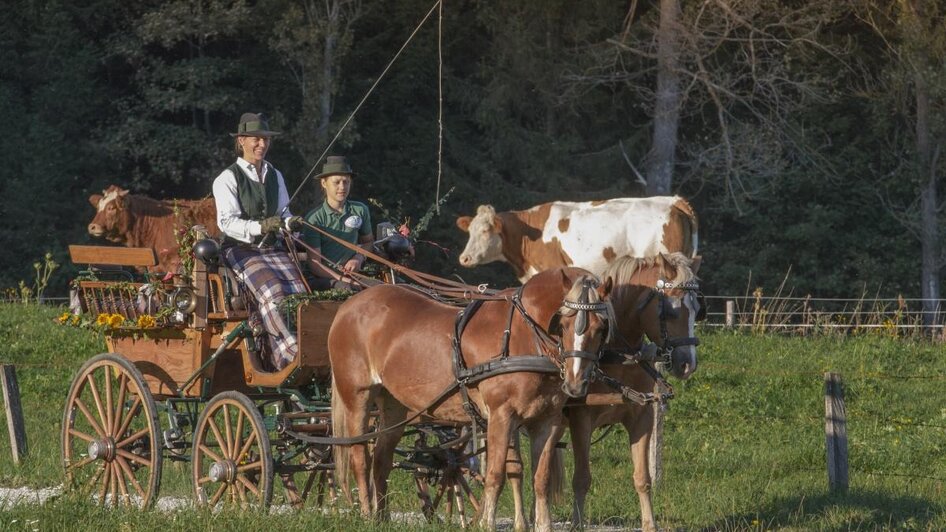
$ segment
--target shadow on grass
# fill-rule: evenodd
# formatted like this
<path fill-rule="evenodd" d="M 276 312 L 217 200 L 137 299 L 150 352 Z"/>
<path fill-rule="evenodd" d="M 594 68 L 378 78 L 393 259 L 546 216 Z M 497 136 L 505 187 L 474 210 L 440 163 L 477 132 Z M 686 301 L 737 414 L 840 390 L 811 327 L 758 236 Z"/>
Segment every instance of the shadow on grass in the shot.
<path fill-rule="evenodd" d="M 775 499 L 757 512 L 728 516 L 711 525 L 700 527 L 701 531 L 750 530 L 768 530 L 786 528 L 800 529 L 813 528 L 820 530 L 849 530 L 854 529 L 877 530 L 927 530 L 942 525 L 943 506 L 928 499 L 906 496 L 892 496 L 888 493 L 868 490 L 852 490 L 846 493 L 828 493 L 807 497 L 803 496 Z"/>

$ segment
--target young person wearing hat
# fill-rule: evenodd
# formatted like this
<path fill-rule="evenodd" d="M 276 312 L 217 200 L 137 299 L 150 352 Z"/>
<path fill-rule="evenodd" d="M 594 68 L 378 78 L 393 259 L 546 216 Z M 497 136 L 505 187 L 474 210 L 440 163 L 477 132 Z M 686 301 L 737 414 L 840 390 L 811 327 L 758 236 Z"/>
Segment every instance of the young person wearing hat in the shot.
<path fill-rule="evenodd" d="M 305 216 L 307 222 L 322 229 L 338 238 L 367 249 L 374 240 L 369 210 L 364 203 L 348 199 L 355 174 L 344 156 L 328 156 L 321 172 L 317 177 L 324 196 L 324 202 Z M 345 274 L 360 271 L 366 257 L 306 226 L 302 234 L 303 241 L 324 258 L 323 264 L 310 252 L 309 269 L 313 277 L 312 288 L 322 290 L 330 288 L 351 289 L 350 280 Z"/>
<path fill-rule="evenodd" d="M 301 273 L 285 251 L 278 246 L 276 234 L 280 228 L 295 229 L 301 224 L 301 218 L 292 216 L 288 209 L 289 198 L 282 174 L 265 157 L 273 138 L 281 133 L 269 129 L 266 119 L 262 114 L 246 113 L 241 117 L 235 137 L 235 146 L 238 157 L 236 162 L 218 175 L 213 184 L 218 226 L 223 234 L 222 259 L 237 275 L 256 300 L 262 324 L 269 337 L 269 354 L 273 369 L 280 370 L 294 359 L 298 350 L 294 332 L 290 330 L 278 307 L 286 296 L 307 291 Z"/>

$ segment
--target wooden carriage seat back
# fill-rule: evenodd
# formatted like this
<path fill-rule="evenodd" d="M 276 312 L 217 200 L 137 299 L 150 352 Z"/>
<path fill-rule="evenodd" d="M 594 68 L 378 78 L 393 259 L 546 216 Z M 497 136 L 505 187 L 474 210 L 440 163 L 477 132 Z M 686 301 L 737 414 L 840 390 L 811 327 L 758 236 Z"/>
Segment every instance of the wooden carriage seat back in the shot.
<path fill-rule="evenodd" d="M 132 248 L 126 247 L 70 245 L 69 250 L 71 259 L 74 264 L 95 266 L 100 265 L 115 266 L 152 267 L 157 265 L 157 258 L 153 248 L 136 247 Z"/>

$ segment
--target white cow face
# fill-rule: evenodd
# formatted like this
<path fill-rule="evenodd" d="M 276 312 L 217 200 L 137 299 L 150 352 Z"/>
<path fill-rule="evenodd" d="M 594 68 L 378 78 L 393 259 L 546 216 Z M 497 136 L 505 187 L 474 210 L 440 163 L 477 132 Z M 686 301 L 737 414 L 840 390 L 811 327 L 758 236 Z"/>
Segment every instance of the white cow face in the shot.
<path fill-rule="evenodd" d="M 464 216 L 457 219 L 457 225 L 460 229 L 469 233 L 469 238 L 465 248 L 459 258 L 460 264 L 465 267 L 472 267 L 496 261 L 506 261 L 503 254 L 502 221 L 497 215 L 493 207 L 488 205 L 484 205 L 479 207 L 475 217 Z"/>

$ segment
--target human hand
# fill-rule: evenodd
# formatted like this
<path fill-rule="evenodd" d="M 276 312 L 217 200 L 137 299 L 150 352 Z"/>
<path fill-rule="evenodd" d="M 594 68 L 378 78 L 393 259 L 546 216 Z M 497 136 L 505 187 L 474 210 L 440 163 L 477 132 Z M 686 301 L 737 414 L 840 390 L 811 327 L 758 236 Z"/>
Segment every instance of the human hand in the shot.
<path fill-rule="evenodd" d="M 350 259 L 343 265 L 342 270 L 347 273 L 351 272 L 355 272 L 359 271 L 364 261 L 364 255 L 355 255 Z"/>
<path fill-rule="evenodd" d="M 285 225 L 288 230 L 292 231 L 296 231 L 300 229 L 303 225 L 303 218 L 300 216 L 291 216 L 285 219 Z"/>
<path fill-rule="evenodd" d="M 282 224 L 282 219 L 278 216 L 272 216 L 262 220 L 260 223 L 261 227 L 261 233 L 264 234 L 272 233 L 277 231 L 281 228 Z"/>

